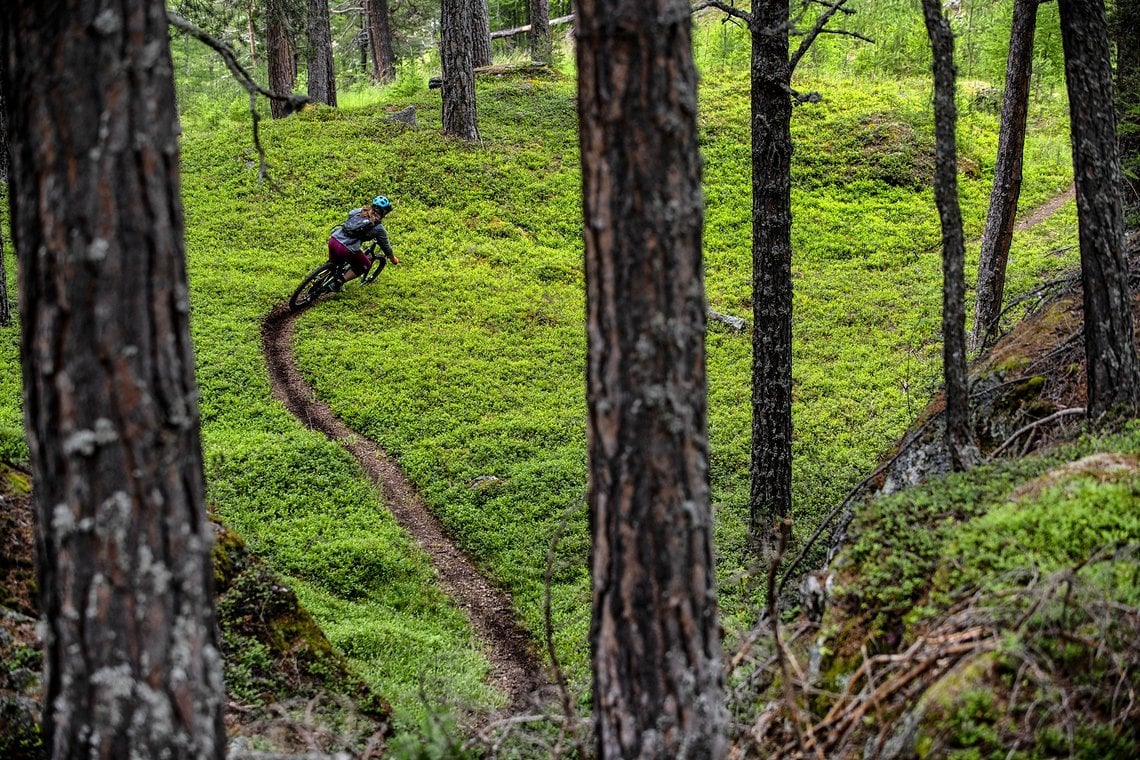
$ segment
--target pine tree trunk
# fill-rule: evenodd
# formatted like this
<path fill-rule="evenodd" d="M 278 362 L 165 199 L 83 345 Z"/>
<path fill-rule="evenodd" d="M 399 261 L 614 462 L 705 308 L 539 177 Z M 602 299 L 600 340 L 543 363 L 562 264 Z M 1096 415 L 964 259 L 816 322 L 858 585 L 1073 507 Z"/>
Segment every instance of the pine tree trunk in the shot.
<path fill-rule="evenodd" d="M 295 82 L 293 52 L 289 39 L 284 0 L 267 0 L 266 5 L 267 26 L 266 37 L 266 50 L 268 70 L 269 88 L 273 93 L 284 95 L 292 92 Z M 270 100 L 272 118 L 282 118 L 290 114 L 288 103 L 278 100 Z"/>
<path fill-rule="evenodd" d="M 552 59 L 552 40 L 550 24 L 549 0 L 530 0 L 530 23 L 531 27 L 529 39 L 531 56 L 534 61 L 545 63 L 550 63 Z"/>
<path fill-rule="evenodd" d="M 335 72 L 329 14 L 328 0 L 308 0 L 307 33 L 308 50 L 307 63 L 308 78 L 307 87 L 308 96 L 313 101 L 335 107 L 337 105 Z"/>
<path fill-rule="evenodd" d="M 1132 0 L 1117 2 L 1115 23 L 1117 56 L 1116 83 L 1118 122 L 1118 138 L 1121 162 L 1125 177 L 1123 201 L 1126 214 L 1140 216 L 1140 2 Z M 1140 220 L 1133 219 L 1132 226 L 1140 226 Z"/>
<path fill-rule="evenodd" d="M 753 539 L 762 546 L 770 541 L 774 524 L 790 513 L 792 497 L 792 377 L 791 162 L 793 148 L 789 124 L 792 112 L 788 44 L 788 0 L 758 0 L 753 4 L 751 68 L 753 323 L 752 349 L 752 444 L 750 470 L 750 526 Z"/>
<path fill-rule="evenodd" d="M 994 179 L 981 249 L 976 292 L 975 317 L 971 342 L 976 347 L 983 347 L 987 337 L 996 328 L 1002 305 L 1007 261 L 1012 240 L 1022 177 L 1023 155 L 1032 69 L 1033 45 L 1039 0 L 1014 0 L 1009 52 Z"/>
<path fill-rule="evenodd" d="M 472 56 L 472 23 L 470 17 L 472 5 L 464 0 L 442 0 L 441 24 L 442 102 L 442 117 L 444 133 L 473 141 L 478 139 L 476 98 Z"/>
<path fill-rule="evenodd" d="M 256 69 L 258 64 L 255 25 L 254 16 L 255 8 L 254 4 L 251 0 L 248 4 L 247 22 L 248 26 L 248 39 L 250 48 L 251 68 Z"/>
<path fill-rule="evenodd" d="M 594 709 L 598 758 L 715 758 L 724 756 L 726 723 L 709 506 L 706 379 L 704 357 L 705 308 L 701 250 L 703 207 L 696 122 L 697 80 L 692 56 L 688 1 L 580 0 L 577 26 L 580 118 L 587 281 L 589 490 L 592 529 Z"/>
<path fill-rule="evenodd" d="M 0 326 L 9 326 L 12 321 L 11 303 L 8 295 L 6 263 L 4 255 L 4 242 L 2 230 L 0 230 Z M 0 182 L 7 184 L 9 179 L 9 163 L 7 121 L 4 99 L 0 91 Z M 0 58 L 0 82 L 3 78 L 6 62 Z"/>
<path fill-rule="evenodd" d="M 1076 186 L 1084 304 L 1084 334 L 1086 345 L 1088 384 L 1088 414 L 1094 420 L 1118 404 L 1134 411 L 1140 399 L 1140 371 L 1135 350 L 1127 263 L 1123 251 L 1123 214 L 1121 194 L 1122 181 L 1116 140 L 1112 76 L 1105 10 L 1102 0 L 1060 0 L 1059 6 L 1067 85 L 1069 96 L 1073 161 Z"/>
<path fill-rule="evenodd" d="M 366 0 L 366 10 L 368 29 L 368 36 L 370 44 L 373 63 L 373 79 L 378 83 L 387 83 L 393 81 L 396 75 L 395 63 L 389 18 L 388 0 Z"/>
<path fill-rule="evenodd" d="M 469 0 L 469 6 L 473 67 L 482 67 L 492 65 L 492 52 L 490 34 L 490 24 L 488 0 Z"/>
<path fill-rule="evenodd" d="M 943 15 L 939 0 L 923 0 L 924 17 L 933 55 L 935 135 L 936 139 L 936 169 L 934 181 L 934 194 L 941 222 L 943 243 L 943 308 L 942 323 L 945 396 L 946 442 L 953 470 L 964 470 L 975 459 L 969 428 L 965 329 L 964 284 L 965 245 L 957 184 L 955 79 L 956 73 L 953 58 L 953 35 L 948 19 Z"/>
<path fill-rule="evenodd" d="M 121 0 L 113 4 L 74 0 L 47 3 L 25 0 L 2 5 L 4 58 L 17 66 L 4 77 L 12 151 L 12 231 L 20 262 L 22 354 L 26 426 L 38 507 L 37 544 L 45 661 L 43 726 L 47 756 L 55 758 L 223 758 L 225 745 L 223 683 L 211 592 L 211 532 L 206 519 L 194 359 L 190 340 L 175 104 L 165 5 L 161 0 Z"/>

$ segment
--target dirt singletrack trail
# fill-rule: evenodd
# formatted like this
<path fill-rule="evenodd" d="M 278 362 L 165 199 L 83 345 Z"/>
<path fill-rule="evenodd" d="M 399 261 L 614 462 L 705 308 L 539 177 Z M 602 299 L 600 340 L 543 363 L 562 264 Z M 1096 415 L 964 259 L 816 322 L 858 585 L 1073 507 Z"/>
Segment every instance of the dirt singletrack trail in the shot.
<path fill-rule="evenodd" d="M 284 303 L 268 314 L 263 324 L 262 339 L 274 394 L 306 427 L 323 433 L 352 454 L 382 494 L 385 505 L 403 528 L 409 532 L 426 552 L 439 577 L 442 588 L 467 615 L 473 626 L 491 665 L 490 683 L 508 695 L 512 705 L 520 706 L 529 702 L 533 694 L 548 683 L 530 637 L 516 620 L 509 595 L 491 585 L 448 537 L 439 521 L 427 510 L 419 494 L 403 472 L 379 445 L 347 427 L 326 404 L 318 400 L 314 389 L 306 383 L 294 363 L 292 346 L 293 324 L 300 312 L 290 312 Z"/>
<path fill-rule="evenodd" d="M 1042 205 L 1038 207 L 1026 217 L 1015 225 L 1015 231 L 1023 231 L 1033 227 L 1042 222 L 1053 214 L 1065 203 L 1075 198 L 1076 194 L 1075 182 L 1065 191 L 1055 196 Z"/>

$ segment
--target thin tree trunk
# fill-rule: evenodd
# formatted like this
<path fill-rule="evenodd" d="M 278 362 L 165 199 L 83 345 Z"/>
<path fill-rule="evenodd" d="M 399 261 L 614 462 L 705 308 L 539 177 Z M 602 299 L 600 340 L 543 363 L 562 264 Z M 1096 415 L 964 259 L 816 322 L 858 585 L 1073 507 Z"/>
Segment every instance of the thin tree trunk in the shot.
<path fill-rule="evenodd" d="M 552 38 L 550 24 L 549 0 L 530 0 L 530 32 L 529 36 L 531 57 L 537 62 L 550 63 L 552 59 Z"/>
<path fill-rule="evenodd" d="M 977 348 L 983 347 L 987 337 L 996 327 L 1003 300 L 1006 267 L 1012 239 L 1022 179 L 1023 155 L 1032 69 L 1033 47 L 1038 4 L 1039 0 L 1014 0 L 1013 13 L 995 173 L 981 249 L 976 292 L 975 315 L 971 342 Z"/>
<path fill-rule="evenodd" d="M 289 39 L 287 21 L 285 14 L 284 0 L 267 0 L 266 9 L 267 21 L 266 42 L 269 85 L 271 92 L 284 95 L 292 92 L 295 82 L 293 52 Z M 270 100 L 272 118 L 282 118 L 290 114 L 289 106 L 284 102 L 276 100 Z"/>
<path fill-rule="evenodd" d="M 953 58 L 953 35 L 948 19 L 943 15 L 939 0 L 923 0 L 924 18 L 933 53 L 935 133 L 936 139 L 936 166 L 934 192 L 941 222 L 943 243 L 943 308 L 942 323 L 945 396 L 946 442 L 953 470 L 962 471 L 974 460 L 974 449 L 969 432 L 964 299 L 964 236 L 957 189 L 955 73 Z"/>
<path fill-rule="evenodd" d="M 709 505 L 706 378 L 704 359 L 705 304 L 701 252 L 703 205 L 696 119 L 697 79 L 692 56 L 687 0 L 580 0 L 577 24 L 580 128 L 587 283 L 589 496 L 592 535 L 593 615 L 591 628 L 597 756 L 601 758 L 719 758 L 726 753 L 726 724 Z"/>
<path fill-rule="evenodd" d="M 1089 417 L 1094 420 L 1118 404 L 1134 411 L 1140 401 L 1140 371 L 1135 350 L 1127 263 L 1123 250 L 1122 180 L 1116 140 L 1112 76 L 1105 10 L 1103 0 L 1060 0 L 1059 6 L 1070 114 L 1074 172 L 1076 184 L 1084 305 L 1084 331 L 1087 361 Z"/>
<path fill-rule="evenodd" d="M 257 50 L 255 26 L 255 16 L 254 18 L 255 7 L 252 0 L 248 3 L 248 13 L 247 17 L 248 25 L 248 35 L 250 50 L 251 64 L 251 68 L 256 69 L 257 65 Z"/>
<path fill-rule="evenodd" d="M 753 323 L 752 396 L 752 440 L 750 470 L 750 525 L 753 538 L 762 546 L 774 536 L 770 529 L 791 511 L 792 491 L 792 384 L 791 161 L 793 149 L 790 128 L 792 110 L 788 42 L 788 0 L 759 0 L 753 4 L 751 70 Z"/>
<path fill-rule="evenodd" d="M 442 113 L 443 129 L 445 133 L 472 141 L 479 139 L 477 123 L 476 94 L 472 58 L 472 25 L 470 17 L 472 5 L 465 0 L 442 0 L 441 28 L 442 98 Z"/>
<path fill-rule="evenodd" d="M 28 0 L 2 5 L 4 59 L 16 65 L 4 76 L 12 143 L 12 229 L 20 266 L 24 406 L 38 510 L 37 544 L 44 640 L 44 733 L 47 756 L 57 758 L 223 758 L 223 683 L 211 592 L 211 532 L 206 519 L 194 359 L 190 340 L 175 100 L 165 4 L 159 0 L 122 0 L 111 5 L 72 0 L 49 3 Z"/>
<path fill-rule="evenodd" d="M 470 16 L 469 20 L 471 32 L 472 48 L 472 59 L 474 67 L 482 67 L 492 65 L 492 52 L 490 36 L 490 24 L 488 0 L 468 0 Z"/>
<path fill-rule="evenodd" d="M 6 263 L 4 255 L 4 242 L 2 230 L 0 230 L 0 326 L 9 326 L 12 321 L 11 304 L 8 295 Z M 3 96 L 0 91 L 0 182 L 8 184 L 10 167 L 8 145 L 7 118 Z M 5 65 L 5 61 L 0 58 L 0 81 L 3 80 Z"/>
<path fill-rule="evenodd" d="M 307 85 L 307 92 L 310 99 L 333 107 L 337 106 L 335 71 L 334 66 L 328 0 L 308 0 L 307 33 L 308 50 L 307 61 L 308 80 Z"/>
<path fill-rule="evenodd" d="M 378 83 L 388 83 L 395 79 L 396 72 L 389 17 L 388 0 L 366 0 L 366 10 L 368 26 L 368 36 L 371 48 L 373 64 L 373 79 Z"/>
<path fill-rule="evenodd" d="M 1123 201 L 1126 214 L 1140 214 L 1140 3 L 1135 0 L 1117 1 L 1115 23 L 1117 56 L 1116 81 L 1119 150 L 1125 180 Z"/>

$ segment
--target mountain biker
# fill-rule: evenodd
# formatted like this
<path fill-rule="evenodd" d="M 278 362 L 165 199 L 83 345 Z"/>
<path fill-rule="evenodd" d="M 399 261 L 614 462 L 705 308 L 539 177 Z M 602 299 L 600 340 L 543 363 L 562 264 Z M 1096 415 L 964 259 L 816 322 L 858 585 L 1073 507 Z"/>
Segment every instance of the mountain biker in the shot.
<path fill-rule="evenodd" d="M 368 253 L 362 250 L 362 244 L 373 239 L 388 260 L 395 264 L 399 263 L 394 253 L 382 220 L 393 208 L 390 199 L 382 195 L 378 195 L 368 204 L 350 211 L 346 221 L 334 228 L 328 241 L 329 260 L 336 263 L 347 262 L 349 266 L 343 277 L 344 282 L 369 272 L 374 260 Z M 334 289 L 339 290 L 343 282 L 338 282 Z"/>

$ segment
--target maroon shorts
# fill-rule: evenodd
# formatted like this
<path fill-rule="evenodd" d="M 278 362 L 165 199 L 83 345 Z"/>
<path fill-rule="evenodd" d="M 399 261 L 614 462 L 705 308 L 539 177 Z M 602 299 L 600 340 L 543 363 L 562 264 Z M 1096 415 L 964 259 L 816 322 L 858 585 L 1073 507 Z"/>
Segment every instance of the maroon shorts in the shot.
<path fill-rule="evenodd" d="M 328 241 L 329 260 L 337 262 L 346 261 L 358 276 L 364 274 L 371 267 L 371 260 L 362 250 L 354 252 L 350 250 L 342 243 L 334 237 L 330 237 Z"/>

